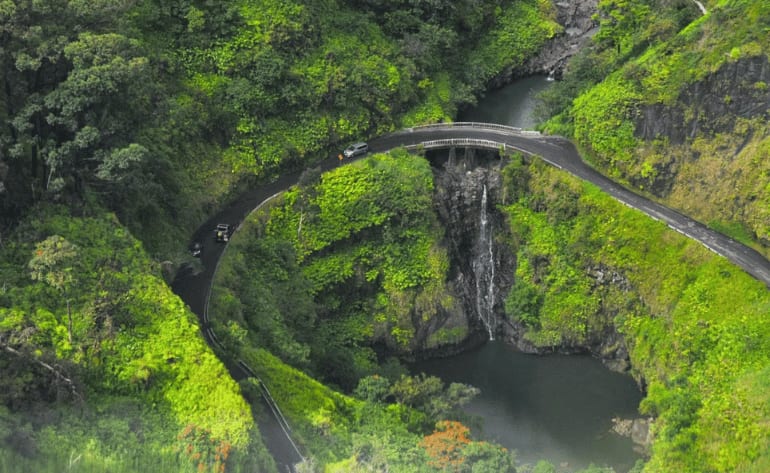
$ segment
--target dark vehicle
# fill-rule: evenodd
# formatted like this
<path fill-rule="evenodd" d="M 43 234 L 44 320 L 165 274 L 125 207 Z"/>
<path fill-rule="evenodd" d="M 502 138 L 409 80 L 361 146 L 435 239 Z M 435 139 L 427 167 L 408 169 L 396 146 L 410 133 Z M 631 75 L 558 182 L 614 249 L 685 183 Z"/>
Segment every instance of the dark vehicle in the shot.
<path fill-rule="evenodd" d="M 202 244 L 198 242 L 196 242 L 191 245 L 190 250 L 192 256 L 196 257 L 200 257 L 202 252 L 202 248 L 203 248 Z"/>
<path fill-rule="evenodd" d="M 232 233 L 232 226 L 228 224 L 221 223 L 217 225 L 215 231 L 215 240 L 218 242 L 228 242 L 230 237 Z"/>
<path fill-rule="evenodd" d="M 365 154 L 369 151 L 368 144 L 364 142 L 361 142 L 352 144 L 342 152 L 346 158 L 350 158 Z"/>

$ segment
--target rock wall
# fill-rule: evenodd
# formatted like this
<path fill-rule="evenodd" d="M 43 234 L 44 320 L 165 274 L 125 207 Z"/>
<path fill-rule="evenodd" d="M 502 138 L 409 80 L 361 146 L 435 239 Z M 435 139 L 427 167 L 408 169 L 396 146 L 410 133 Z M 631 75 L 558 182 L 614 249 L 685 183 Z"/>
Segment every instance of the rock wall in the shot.
<path fill-rule="evenodd" d="M 470 345 L 482 343 L 489 338 L 486 326 L 479 316 L 472 258 L 477 257 L 477 242 L 480 231 L 480 209 L 483 187 L 487 188 L 489 223 L 492 227 L 494 264 L 494 305 L 495 323 L 493 329 L 494 338 L 501 338 L 523 352 L 541 354 L 556 352 L 563 353 L 589 353 L 603 360 L 606 366 L 615 371 L 624 372 L 630 369 L 629 355 L 623 338 L 615 329 L 612 321 L 616 314 L 597 314 L 605 321 L 603 329 L 592 334 L 585 345 L 577 346 L 536 347 L 524 338 L 525 328 L 507 318 L 504 308 L 504 302 L 514 281 L 516 259 L 506 217 L 498 209 L 503 193 L 501 170 L 506 163 L 496 152 L 460 149 L 438 152 L 428 156 L 433 165 L 435 186 L 434 205 L 440 221 L 445 229 L 445 242 L 450 258 L 449 286 L 459 309 L 450 317 L 442 317 L 426 325 L 421 335 L 422 356 L 443 355 L 459 351 Z M 630 284 L 624 276 L 606 267 L 599 266 L 586 269 L 598 292 L 610 286 L 630 291 Z M 428 342 L 437 331 L 467 326 L 467 337 L 462 343 L 432 344 Z"/>
<path fill-rule="evenodd" d="M 429 156 L 434 167 L 435 187 L 434 207 L 445 230 L 445 242 L 451 262 L 449 279 L 450 291 L 455 295 L 468 328 L 468 337 L 463 345 L 453 349 L 447 345 L 440 347 L 440 354 L 447 354 L 488 339 L 487 327 L 479 317 L 476 286 L 474 280 L 473 259 L 477 254 L 483 187 L 487 187 L 488 199 L 487 210 L 493 235 L 494 275 L 494 305 L 495 323 L 493 329 L 494 337 L 502 339 L 524 352 L 542 354 L 553 352 L 566 353 L 590 353 L 603 360 L 608 369 L 623 372 L 631 367 L 625 342 L 612 323 L 615 314 L 596 314 L 604 320 L 603 328 L 592 334 L 584 346 L 536 347 L 525 339 L 523 326 L 509 320 L 505 313 L 505 300 L 514 281 L 516 259 L 506 218 L 497 208 L 502 199 L 503 187 L 501 172 L 506 163 L 495 152 L 457 149 Z M 629 282 L 621 275 L 608 268 L 598 266 L 586 270 L 595 282 L 596 290 L 600 292 L 610 286 L 624 290 L 631 290 Z M 431 329 L 439 329 L 444 325 L 436 324 Z M 459 326 L 457 319 L 450 326 Z M 422 344 L 427 348 L 437 348 Z"/>
<path fill-rule="evenodd" d="M 682 90 L 675 105 L 655 104 L 644 107 L 639 111 L 635 129 L 636 136 L 645 140 L 666 137 L 671 144 L 681 144 L 701 133 L 710 134 L 733 131 L 736 118 L 770 117 L 770 63 L 767 56 L 763 55 L 726 63 L 716 72 Z"/>
<path fill-rule="evenodd" d="M 495 206 L 500 200 L 502 184 L 501 171 L 503 164 L 496 152 L 460 149 L 450 151 L 434 162 L 435 186 L 435 207 L 446 233 L 446 243 L 450 257 L 450 287 L 458 299 L 473 333 L 482 333 L 483 339 L 487 338 L 487 328 L 479 317 L 473 260 L 477 251 L 477 242 L 480 232 L 480 210 L 483 188 L 487 189 L 487 209 L 492 235 L 492 244 L 495 269 L 494 274 L 494 300 L 493 304 L 494 320 L 493 333 L 498 333 L 504 316 L 503 302 L 512 284 L 515 265 L 514 256 L 507 245 L 501 243 L 499 236 L 505 232 L 502 215 Z"/>
<path fill-rule="evenodd" d="M 557 21 L 563 28 L 563 32 L 557 35 L 548 42 L 537 55 L 531 58 L 523 65 L 506 69 L 496 76 L 490 83 L 490 89 L 498 88 L 510 83 L 514 78 L 540 74 L 560 78 L 569 59 L 578 52 L 585 43 L 591 38 L 598 28 L 597 24 L 593 21 L 593 16 L 597 11 L 598 0 L 576 0 L 574 1 L 558 1 L 554 2 L 557 14 Z"/>

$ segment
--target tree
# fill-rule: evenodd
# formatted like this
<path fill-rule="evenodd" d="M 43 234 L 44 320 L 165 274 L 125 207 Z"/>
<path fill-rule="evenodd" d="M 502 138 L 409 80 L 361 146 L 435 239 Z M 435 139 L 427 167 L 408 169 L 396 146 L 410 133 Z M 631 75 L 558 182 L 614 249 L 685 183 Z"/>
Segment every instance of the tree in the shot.
<path fill-rule="evenodd" d="M 431 434 L 423 438 L 421 445 L 426 451 L 430 457 L 430 465 L 443 471 L 460 472 L 465 459 L 463 455 L 463 449 L 472 441 L 468 438 L 469 428 L 456 421 L 441 421 L 436 424 L 436 430 Z"/>
<path fill-rule="evenodd" d="M 515 456 L 505 448 L 499 446 L 488 442 L 475 441 L 468 444 L 463 448 L 462 453 L 465 459 L 464 470 L 470 473 L 516 473 L 515 464 Z"/>
<path fill-rule="evenodd" d="M 370 402 L 381 402 L 385 400 L 389 392 L 390 384 L 389 380 L 386 378 L 377 374 L 365 377 L 360 380 L 354 394 L 360 398 Z"/>
<path fill-rule="evenodd" d="M 466 404 L 480 392 L 478 388 L 460 383 L 451 383 L 449 387 L 445 389 L 444 384 L 440 378 L 421 374 L 417 376 L 403 376 L 392 385 L 390 392 L 398 402 L 422 411 L 434 420 L 444 419 L 451 414 L 458 408 Z"/>
<path fill-rule="evenodd" d="M 112 180 L 128 170 L 130 164 L 147 156 L 132 142 L 137 130 L 146 122 L 153 105 L 149 99 L 154 82 L 148 78 L 148 59 L 141 55 L 139 42 L 117 32 L 123 14 L 133 2 L 110 2 L 98 1 L 76 2 L 52 0 L 43 2 L 0 2 L 0 89 L 0 119 L 5 125 L 0 130 L 0 159 L 12 158 L 2 163 L 8 169 L 3 175 L 6 191 L 2 205 L 20 210 L 46 195 L 56 197 L 67 188 L 81 193 L 85 181 Z"/>
<path fill-rule="evenodd" d="M 46 283 L 61 293 L 66 303 L 68 320 L 68 335 L 70 346 L 73 341 L 73 321 L 69 296 L 69 288 L 75 279 L 73 275 L 74 269 L 74 263 L 78 255 L 78 248 L 74 245 L 59 235 L 53 235 L 38 243 L 33 256 L 28 265 L 32 279 Z"/>

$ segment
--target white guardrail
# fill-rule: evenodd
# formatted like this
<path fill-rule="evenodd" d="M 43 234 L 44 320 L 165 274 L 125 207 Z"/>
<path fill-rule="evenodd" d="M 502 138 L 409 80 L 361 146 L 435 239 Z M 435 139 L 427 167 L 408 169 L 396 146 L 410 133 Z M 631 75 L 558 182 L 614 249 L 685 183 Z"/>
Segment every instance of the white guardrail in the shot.
<path fill-rule="evenodd" d="M 505 143 L 490 140 L 474 139 L 442 139 L 422 142 L 418 144 L 404 146 L 407 150 L 426 149 L 431 149 L 451 147 L 455 146 L 460 147 L 467 146 L 477 148 L 482 148 L 495 150 L 506 149 Z"/>
<path fill-rule="evenodd" d="M 265 384 L 255 371 L 245 362 L 239 358 L 236 363 L 251 377 L 256 378 L 262 396 L 285 435 L 303 463 L 306 459 L 293 439 L 291 427 Z M 229 240 L 225 246 L 216 264 L 208 290 L 205 298 L 203 320 L 204 318 L 205 330 L 209 337 L 219 349 L 226 353 L 225 348 L 210 325 L 209 311 L 210 301 L 216 274 L 229 246 Z M 279 192 L 262 201 L 259 205 L 250 211 L 246 218 L 233 230 L 233 235 L 239 230 L 248 217 L 250 215 L 282 193 Z M 291 472 L 294 468 L 290 466 Z"/>
<path fill-rule="evenodd" d="M 422 125 L 415 126 L 407 129 L 409 130 L 453 127 L 458 128 L 475 128 L 479 129 L 492 130 L 496 129 L 508 133 L 512 133 L 521 135 L 540 136 L 540 132 L 533 130 L 528 130 L 517 127 L 493 123 L 475 122 L 452 122 L 448 123 L 442 123 Z"/>

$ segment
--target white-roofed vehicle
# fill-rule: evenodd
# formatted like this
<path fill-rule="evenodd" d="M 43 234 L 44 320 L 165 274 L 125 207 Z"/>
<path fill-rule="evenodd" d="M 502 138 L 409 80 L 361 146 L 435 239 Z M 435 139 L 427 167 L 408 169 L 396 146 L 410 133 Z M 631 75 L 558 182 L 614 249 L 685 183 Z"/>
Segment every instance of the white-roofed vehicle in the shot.
<path fill-rule="evenodd" d="M 357 142 L 359 143 L 354 143 L 347 147 L 343 152 L 344 156 L 347 158 L 352 158 L 361 155 L 366 154 L 369 150 L 368 144 L 364 142 Z"/>

